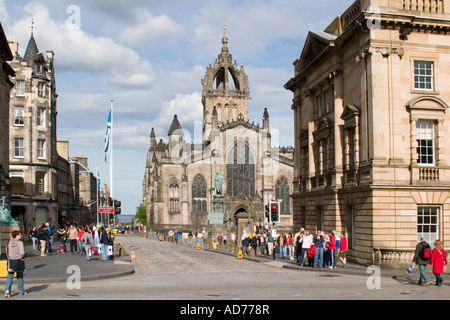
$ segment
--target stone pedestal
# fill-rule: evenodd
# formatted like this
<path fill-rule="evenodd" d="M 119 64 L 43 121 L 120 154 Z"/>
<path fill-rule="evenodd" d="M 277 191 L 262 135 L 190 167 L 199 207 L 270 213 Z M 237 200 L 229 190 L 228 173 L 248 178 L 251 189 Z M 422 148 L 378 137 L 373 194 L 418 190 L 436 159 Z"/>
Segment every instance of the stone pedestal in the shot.
<path fill-rule="evenodd" d="M 213 241 L 217 241 L 218 234 L 223 234 L 224 219 L 225 213 L 225 207 L 224 200 L 222 195 L 217 195 L 213 195 L 212 210 L 208 215 L 208 223 L 209 225 L 208 229 L 212 231 L 209 234 Z"/>
<path fill-rule="evenodd" d="M 214 195 L 213 197 L 212 210 L 208 215 L 208 222 L 210 225 L 221 226 L 223 225 L 224 221 L 225 208 L 223 196 L 219 195 Z"/>

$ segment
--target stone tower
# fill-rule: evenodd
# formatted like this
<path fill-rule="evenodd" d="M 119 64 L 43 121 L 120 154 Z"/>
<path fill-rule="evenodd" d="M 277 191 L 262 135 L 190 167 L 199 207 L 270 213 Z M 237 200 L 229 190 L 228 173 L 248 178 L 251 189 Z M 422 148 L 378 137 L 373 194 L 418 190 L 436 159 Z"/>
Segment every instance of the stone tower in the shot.
<path fill-rule="evenodd" d="M 225 124 L 235 121 L 239 119 L 246 121 L 248 120 L 248 101 L 250 96 L 249 89 L 248 78 L 242 65 L 239 69 L 235 60 L 234 63 L 228 49 L 228 41 L 225 27 L 224 29 L 221 51 L 213 66 L 208 65 L 205 76 L 201 82 L 203 89 L 202 95 L 203 113 L 203 139 L 206 140 L 213 126 L 213 120 L 217 120 L 217 125 L 220 127 Z M 216 117 L 213 117 L 213 110 Z"/>

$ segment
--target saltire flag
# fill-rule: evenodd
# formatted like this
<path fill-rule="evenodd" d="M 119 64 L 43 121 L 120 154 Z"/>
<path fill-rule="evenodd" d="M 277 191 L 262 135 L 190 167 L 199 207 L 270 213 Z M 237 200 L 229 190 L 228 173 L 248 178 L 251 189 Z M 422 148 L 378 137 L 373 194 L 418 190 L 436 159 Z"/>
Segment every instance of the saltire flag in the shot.
<path fill-rule="evenodd" d="M 97 168 L 97 172 L 96 170 L 97 180 L 97 190 L 100 191 L 100 178 L 98 169 L 98 165 Z"/>
<path fill-rule="evenodd" d="M 110 138 L 111 130 L 111 115 L 112 110 L 110 110 L 108 118 L 106 131 L 105 136 L 105 145 L 104 149 L 105 157 L 105 161 L 106 163 L 108 159 L 109 147 L 110 149 L 110 144 L 111 136 Z"/>

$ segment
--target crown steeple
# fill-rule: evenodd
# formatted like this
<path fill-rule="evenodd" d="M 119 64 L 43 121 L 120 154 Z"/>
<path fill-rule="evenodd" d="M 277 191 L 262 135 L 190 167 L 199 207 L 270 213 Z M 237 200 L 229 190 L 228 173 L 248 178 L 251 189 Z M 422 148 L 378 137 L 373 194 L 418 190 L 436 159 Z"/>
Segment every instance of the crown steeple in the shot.
<path fill-rule="evenodd" d="M 235 61 L 233 62 L 232 56 L 229 52 L 228 43 L 228 38 L 225 25 L 222 37 L 222 48 L 213 66 L 208 65 L 205 76 L 202 80 L 203 91 L 202 100 L 204 113 L 203 118 L 203 136 L 205 141 L 209 135 L 209 131 L 213 128 L 213 121 L 217 121 L 219 127 L 225 124 L 238 120 L 240 114 L 244 120 L 248 120 L 248 101 L 250 97 L 248 79 L 243 67 L 238 67 Z"/>

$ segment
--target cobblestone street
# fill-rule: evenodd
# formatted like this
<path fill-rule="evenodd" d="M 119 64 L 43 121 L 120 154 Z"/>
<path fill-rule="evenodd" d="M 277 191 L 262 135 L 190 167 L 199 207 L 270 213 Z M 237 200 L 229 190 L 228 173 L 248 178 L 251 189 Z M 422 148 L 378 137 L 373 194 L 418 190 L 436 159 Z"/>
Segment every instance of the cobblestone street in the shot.
<path fill-rule="evenodd" d="M 283 268 L 283 263 L 279 260 L 260 263 L 216 252 L 200 250 L 179 244 L 164 242 L 127 235 L 119 235 L 116 240 L 122 242 L 128 253 L 134 250 L 136 258 L 132 260 L 136 270 L 135 274 L 116 278 L 91 281 L 82 281 L 79 289 L 72 289 L 67 283 L 29 284 L 25 281 L 25 286 L 29 293 L 26 297 L 14 295 L 10 299 L 64 300 L 68 299 L 91 300 L 181 300 L 196 301 L 207 300 L 246 301 L 321 300 L 325 297 L 329 300 L 392 300 L 441 299 L 450 295 L 450 282 L 440 287 L 433 286 L 423 287 L 416 285 L 418 273 L 409 279 L 404 272 L 397 272 L 395 278 L 386 276 L 374 277 L 370 274 L 347 274 L 342 270 L 338 273 L 333 270 L 323 270 L 317 271 L 298 268 Z M 101 269 L 101 263 L 94 266 Z M 432 273 L 429 280 L 434 281 Z"/>

